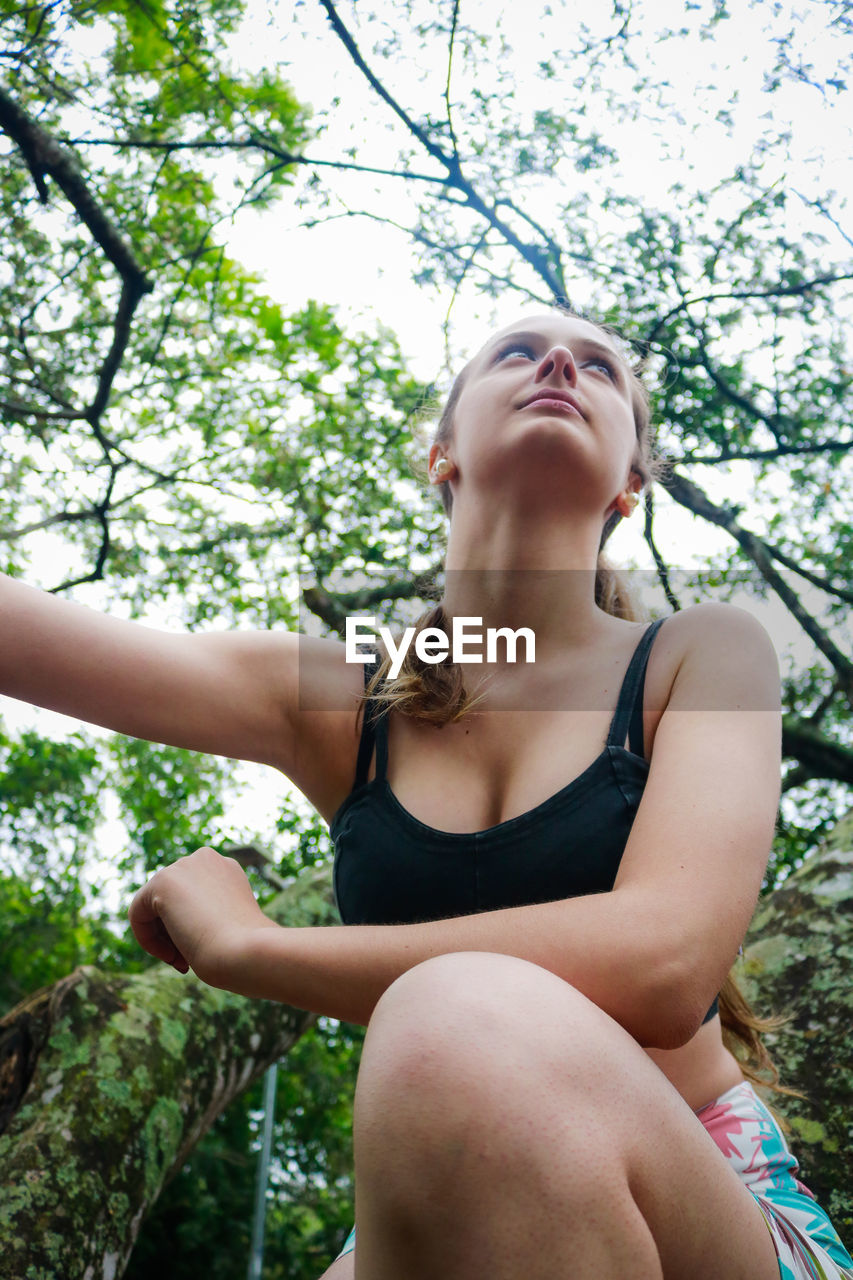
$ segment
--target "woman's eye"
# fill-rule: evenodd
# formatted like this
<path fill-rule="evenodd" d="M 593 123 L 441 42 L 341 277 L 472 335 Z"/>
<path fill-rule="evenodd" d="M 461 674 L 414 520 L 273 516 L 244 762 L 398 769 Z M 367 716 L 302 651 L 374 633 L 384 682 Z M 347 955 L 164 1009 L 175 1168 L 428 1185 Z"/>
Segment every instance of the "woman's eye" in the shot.
<path fill-rule="evenodd" d="M 584 365 L 592 365 L 604 370 L 606 374 L 611 380 L 616 381 L 616 369 L 605 359 L 596 357 L 583 362 Z"/>
<path fill-rule="evenodd" d="M 498 359 L 501 360 L 512 354 L 522 354 L 530 358 L 535 358 L 535 354 L 532 348 L 528 344 L 522 343 L 512 343 L 502 348 L 498 353 Z"/>

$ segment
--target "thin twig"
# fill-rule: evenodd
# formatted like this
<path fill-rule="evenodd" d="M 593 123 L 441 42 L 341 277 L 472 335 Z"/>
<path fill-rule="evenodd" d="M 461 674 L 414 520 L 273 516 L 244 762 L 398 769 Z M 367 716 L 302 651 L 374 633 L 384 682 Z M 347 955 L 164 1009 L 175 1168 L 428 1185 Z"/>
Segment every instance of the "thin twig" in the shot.
<path fill-rule="evenodd" d="M 444 97 L 445 101 L 447 122 L 452 144 L 453 152 L 458 166 L 460 162 L 458 143 L 453 124 L 450 97 L 454 45 L 459 15 L 460 0 L 453 0 L 453 12 L 448 47 L 447 70 Z"/>
<path fill-rule="evenodd" d="M 853 663 L 839 648 L 803 605 L 799 597 L 785 581 L 774 567 L 772 548 L 756 535 L 740 526 L 731 510 L 718 506 L 694 483 L 672 469 L 665 476 L 661 483 L 678 503 L 700 516 L 726 530 L 758 568 L 765 580 L 774 590 L 837 673 L 840 686 L 853 706 Z"/>
<path fill-rule="evenodd" d="M 469 208 L 486 220 L 502 237 L 540 276 L 557 300 L 567 301 L 564 281 L 558 265 L 552 266 L 547 255 L 539 246 L 523 242 L 498 215 L 494 205 L 490 208 L 469 181 L 463 177 L 458 156 L 446 151 L 429 137 L 380 82 L 367 65 L 353 38 L 340 18 L 332 0 L 320 0 L 334 30 L 344 45 L 353 61 L 375 91 L 401 121 L 431 157 L 446 169 L 450 184 L 462 193 Z M 501 201 L 505 206 L 516 212 L 511 201 Z"/>
<path fill-rule="evenodd" d="M 686 452 L 678 459 L 681 463 L 715 465 L 731 461 L 742 460 L 760 461 L 777 459 L 782 457 L 825 453 L 832 452 L 844 453 L 853 449 L 853 440 L 848 442 L 834 441 L 796 445 L 782 445 L 766 450 L 726 450 L 714 455 L 705 455 Z"/>
<path fill-rule="evenodd" d="M 674 612 L 680 611 L 682 607 L 676 596 L 671 584 L 669 576 L 669 569 L 655 542 L 653 527 L 654 513 L 654 500 L 652 491 L 648 491 L 645 496 L 645 514 L 644 539 L 649 547 L 655 562 L 659 580 L 663 588 L 666 598 Z"/>

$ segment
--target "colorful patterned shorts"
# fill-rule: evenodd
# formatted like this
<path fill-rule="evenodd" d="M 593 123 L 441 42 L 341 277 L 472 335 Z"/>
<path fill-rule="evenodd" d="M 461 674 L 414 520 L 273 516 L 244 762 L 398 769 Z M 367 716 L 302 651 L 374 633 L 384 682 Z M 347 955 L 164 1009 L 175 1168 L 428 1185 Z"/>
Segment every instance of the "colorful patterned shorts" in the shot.
<path fill-rule="evenodd" d="M 718 1147 L 754 1196 L 770 1232 L 779 1262 L 780 1280 L 853 1280 L 853 1259 L 845 1248 L 826 1213 L 818 1204 L 812 1192 L 794 1177 L 800 1166 L 788 1148 L 782 1131 L 750 1083 L 744 1080 L 695 1112 Z M 342 1256 L 355 1247 L 355 1231 L 353 1227 L 338 1257 Z"/>
<path fill-rule="evenodd" d="M 795 1177 L 800 1165 L 790 1151 L 780 1128 L 750 1083 L 744 1080 L 695 1112 L 720 1150 L 752 1193 L 766 1221 L 779 1260 L 780 1280 L 853 1280 L 853 1259 L 844 1247 L 829 1218 L 808 1188 Z"/>

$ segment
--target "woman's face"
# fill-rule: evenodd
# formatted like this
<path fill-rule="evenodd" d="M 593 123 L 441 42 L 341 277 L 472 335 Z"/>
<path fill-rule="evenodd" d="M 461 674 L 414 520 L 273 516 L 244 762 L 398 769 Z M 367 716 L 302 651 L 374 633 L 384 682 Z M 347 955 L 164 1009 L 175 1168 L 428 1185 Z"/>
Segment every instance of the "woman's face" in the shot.
<path fill-rule="evenodd" d="M 546 499 L 549 490 L 603 515 L 627 484 L 636 448 L 631 372 L 608 336 L 590 322 L 553 313 L 523 320 L 496 333 L 469 365 L 453 418 L 453 437 L 446 450 L 461 477 L 489 490 L 506 491 L 507 477 Z"/>

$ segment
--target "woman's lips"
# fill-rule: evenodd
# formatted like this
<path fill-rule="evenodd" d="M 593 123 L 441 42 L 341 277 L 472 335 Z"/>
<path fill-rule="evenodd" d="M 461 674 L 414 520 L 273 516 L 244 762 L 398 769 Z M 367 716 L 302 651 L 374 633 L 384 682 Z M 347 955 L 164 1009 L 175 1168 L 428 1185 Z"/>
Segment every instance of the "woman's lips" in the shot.
<path fill-rule="evenodd" d="M 522 407 L 527 408 L 536 408 L 553 410 L 578 416 L 582 416 L 577 408 L 567 400 L 554 397 L 539 397 L 532 400 Z"/>

